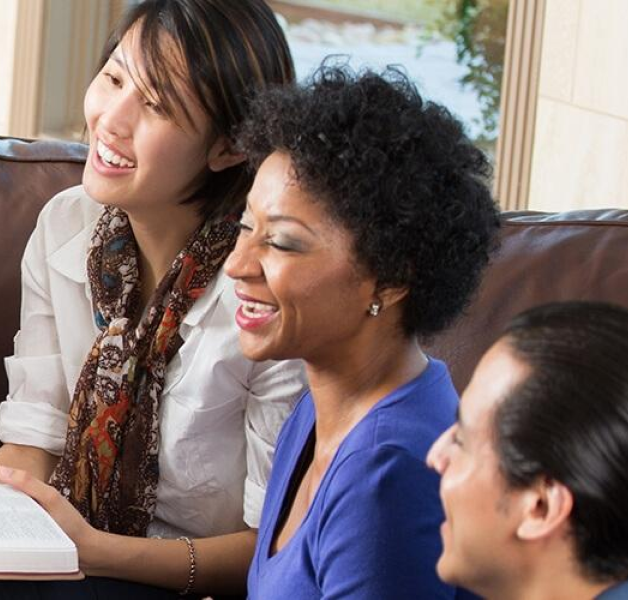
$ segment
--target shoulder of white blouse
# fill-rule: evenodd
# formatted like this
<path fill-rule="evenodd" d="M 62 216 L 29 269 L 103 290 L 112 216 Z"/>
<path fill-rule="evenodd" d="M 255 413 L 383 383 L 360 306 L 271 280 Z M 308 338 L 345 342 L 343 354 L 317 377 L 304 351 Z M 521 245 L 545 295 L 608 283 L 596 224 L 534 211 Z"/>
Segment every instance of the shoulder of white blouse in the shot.
<path fill-rule="evenodd" d="M 62 191 L 51 199 L 42 210 L 34 236 L 42 237 L 45 250 L 45 257 L 50 267 L 72 280 L 83 283 L 86 279 L 85 266 L 86 254 L 93 229 L 103 207 L 88 197 L 81 185 Z"/>
<path fill-rule="evenodd" d="M 41 211 L 37 225 L 39 229 L 43 228 L 47 231 L 56 233 L 60 244 L 68 240 L 88 226 L 92 226 L 103 210 L 103 206 L 91 199 L 85 191 L 82 185 L 78 185 L 60 192 L 48 201 Z"/>

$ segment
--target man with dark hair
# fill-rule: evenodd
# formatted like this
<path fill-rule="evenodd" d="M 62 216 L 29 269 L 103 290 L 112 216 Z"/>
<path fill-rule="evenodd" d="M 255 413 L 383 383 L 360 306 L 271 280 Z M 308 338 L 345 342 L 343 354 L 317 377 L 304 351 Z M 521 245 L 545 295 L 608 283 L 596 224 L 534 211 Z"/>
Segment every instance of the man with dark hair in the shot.
<path fill-rule="evenodd" d="M 441 493 L 446 519 L 441 529 L 444 547 L 437 568 L 442 580 L 462 585 L 489 599 L 628 599 L 628 417 L 628 310 L 599 303 L 574 302 L 537 307 L 515 318 L 498 341 L 481 360 L 461 401 L 457 422 L 432 446 L 427 463 L 441 474 Z"/>

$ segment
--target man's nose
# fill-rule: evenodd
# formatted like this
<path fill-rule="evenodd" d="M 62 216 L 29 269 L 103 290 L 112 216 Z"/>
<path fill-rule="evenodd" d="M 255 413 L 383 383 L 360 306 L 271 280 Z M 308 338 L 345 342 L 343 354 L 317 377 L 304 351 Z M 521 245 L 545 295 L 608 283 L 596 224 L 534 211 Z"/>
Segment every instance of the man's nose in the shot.
<path fill-rule="evenodd" d="M 446 470 L 449 461 L 447 449 L 448 447 L 448 441 L 452 434 L 452 428 L 450 428 L 442 434 L 432 445 L 428 453 L 426 461 L 428 466 L 441 474 Z"/>

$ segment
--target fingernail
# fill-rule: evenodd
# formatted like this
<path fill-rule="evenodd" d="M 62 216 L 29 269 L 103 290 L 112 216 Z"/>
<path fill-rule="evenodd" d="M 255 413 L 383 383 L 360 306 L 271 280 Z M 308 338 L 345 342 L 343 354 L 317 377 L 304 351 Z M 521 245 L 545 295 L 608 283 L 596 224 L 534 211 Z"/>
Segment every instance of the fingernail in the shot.
<path fill-rule="evenodd" d="M 0 466 L 0 478 L 6 479 L 10 479 L 14 471 L 13 469 L 8 467 L 2 466 Z"/>

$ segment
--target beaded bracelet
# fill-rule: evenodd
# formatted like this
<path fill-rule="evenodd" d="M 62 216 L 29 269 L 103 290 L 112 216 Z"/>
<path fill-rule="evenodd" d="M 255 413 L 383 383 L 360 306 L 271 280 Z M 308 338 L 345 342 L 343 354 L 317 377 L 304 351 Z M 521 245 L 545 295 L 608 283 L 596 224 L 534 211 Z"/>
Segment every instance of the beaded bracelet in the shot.
<path fill-rule="evenodd" d="M 193 542 L 188 536 L 182 536 L 177 539 L 185 542 L 187 546 L 189 559 L 189 573 L 186 587 L 178 594 L 182 596 L 188 595 L 192 590 L 194 586 L 196 574 L 196 554 Z"/>

